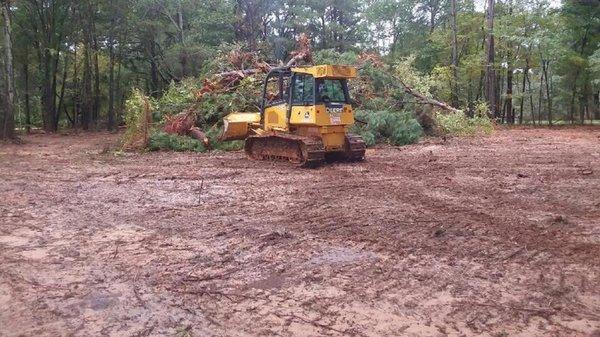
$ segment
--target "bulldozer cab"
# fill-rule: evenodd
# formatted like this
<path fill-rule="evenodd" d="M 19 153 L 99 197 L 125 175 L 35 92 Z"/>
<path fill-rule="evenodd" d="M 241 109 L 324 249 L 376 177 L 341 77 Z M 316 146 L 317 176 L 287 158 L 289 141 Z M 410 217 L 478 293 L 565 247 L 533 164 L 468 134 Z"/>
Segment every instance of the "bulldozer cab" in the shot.
<path fill-rule="evenodd" d="M 309 74 L 294 74 L 292 81 L 293 85 L 291 89 L 292 93 L 292 99 L 289 105 L 301 105 L 308 106 L 321 104 L 326 106 L 337 105 L 350 104 L 350 100 L 347 83 L 346 79 L 315 78 Z"/>
<path fill-rule="evenodd" d="M 286 105 L 289 103 L 290 91 L 290 84 L 292 73 L 289 69 L 283 68 L 275 68 L 268 73 L 264 83 L 261 104 L 261 120 L 264 118 L 265 110 L 272 107 L 282 105 Z"/>
<path fill-rule="evenodd" d="M 289 131 L 293 125 L 313 125 L 317 126 L 336 125 L 349 125 L 354 123 L 349 92 L 347 83 L 348 79 L 356 77 L 356 69 L 352 67 L 326 65 L 322 66 L 295 68 L 276 68 L 269 73 L 264 83 L 261 107 L 261 124 L 268 130 Z M 346 111 L 346 118 L 342 117 Z"/>

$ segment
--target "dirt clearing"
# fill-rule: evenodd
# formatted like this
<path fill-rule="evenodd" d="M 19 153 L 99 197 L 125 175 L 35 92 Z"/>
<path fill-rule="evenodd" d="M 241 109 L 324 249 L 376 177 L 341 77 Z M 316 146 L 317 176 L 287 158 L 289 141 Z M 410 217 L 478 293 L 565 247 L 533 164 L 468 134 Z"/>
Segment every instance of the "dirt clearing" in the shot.
<path fill-rule="evenodd" d="M 510 336 L 517 335 L 596 336 L 600 334 L 600 128 L 546 130 L 499 130 L 493 136 L 469 139 L 431 140 L 410 147 L 369 149 L 365 163 L 335 164 L 312 170 L 300 170 L 285 164 L 248 161 L 241 152 L 209 155 L 168 153 L 116 154 L 108 150 L 119 136 L 103 134 L 71 136 L 30 136 L 22 146 L 0 145 L 0 336 L 413 336 Z"/>

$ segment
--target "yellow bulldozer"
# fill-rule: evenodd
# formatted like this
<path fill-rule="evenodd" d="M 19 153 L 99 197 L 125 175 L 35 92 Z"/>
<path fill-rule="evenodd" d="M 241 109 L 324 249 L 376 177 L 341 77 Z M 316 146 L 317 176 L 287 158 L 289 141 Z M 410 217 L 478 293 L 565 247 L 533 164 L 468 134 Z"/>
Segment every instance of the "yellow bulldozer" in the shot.
<path fill-rule="evenodd" d="M 232 113 L 224 118 L 224 132 L 221 140 L 245 140 L 245 151 L 250 158 L 258 160 L 283 160 L 292 162 L 304 167 L 314 167 L 329 159 L 359 161 L 364 159 L 366 147 L 361 137 L 349 134 L 349 128 L 355 123 L 354 114 L 348 88 L 348 80 L 357 77 L 357 69 L 351 66 L 333 65 L 320 65 L 305 67 L 285 67 L 272 69 L 268 74 L 264 83 L 260 112 L 254 113 Z"/>

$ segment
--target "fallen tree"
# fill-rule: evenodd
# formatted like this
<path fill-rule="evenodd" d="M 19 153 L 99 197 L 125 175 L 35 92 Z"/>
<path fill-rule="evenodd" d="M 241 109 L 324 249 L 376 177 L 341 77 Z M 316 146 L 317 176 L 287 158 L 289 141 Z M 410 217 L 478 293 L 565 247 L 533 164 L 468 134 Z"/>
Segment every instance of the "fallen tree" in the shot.
<path fill-rule="evenodd" d="M 252 53 L 235 50 L 228 55 L 228 59 L 231 64 L 241 69 L 218 73 L 205 80 L 202 87 L 196 94 L 196 103 L 185 111 L 175 116 L 167 116 L 163 130 L 169 134 L 186 135 L 202 141 L 207 147 L 211 146 L 208 138 L 199 128 L 195 128 L 197 117 L 196 113 L 203 98 L 208 94 L 221 93 L 227 92 L 233 90 L 244 78 L 262 73 L 267 73 L 274 67 L 259 59 Z M 310 40 L 306 34 L 301 34 L 298 43 L 298 48 L 291 53 L 291 58 L 285 66 L 290 67 L 304 63 L 312 63 L 312 53 Z M 249 69 L 243 69 L 244 64 L 250 63 L 254 66 Z"/>
<path fill-rule="evenodd" d="M 407 94 L 411 95 L 417 99 L 421 103 L 425 104 L 429 104 L 442 109 L 448 111 L 455 113 L 459 113 L 463 111 L 455 108 L 444 102 L 439 101 L 428 97 L 421 93 L 415 90 L 406 84 L 402 81 L 400 81 L 401 85 L 403 86 L 404 90 Z"/>
<path fill-rule="evenodd" d="M 428 104 L 453 113 L 458 113 L 462 110 L 457 109 L 446 103 L 426 96 L 426 95 L 416 90 L 412 87 L 406 84 L 404 80 L 398 78 L 398 81 L 402 87 L 404 92 L 414 97 L 419 103 L 424 104 Z M 367 64 L 371 64 L 376 67 L 384 69 L 388 67 L 378 54 L 372 53 L 364 53 L 360 55 L 358 68 L 360 69 L 364 68 Z M 391 76 L 395 78 L 395 76 L 391 75 Z M 390 70 L 390 75 L 392 73 Z"/>

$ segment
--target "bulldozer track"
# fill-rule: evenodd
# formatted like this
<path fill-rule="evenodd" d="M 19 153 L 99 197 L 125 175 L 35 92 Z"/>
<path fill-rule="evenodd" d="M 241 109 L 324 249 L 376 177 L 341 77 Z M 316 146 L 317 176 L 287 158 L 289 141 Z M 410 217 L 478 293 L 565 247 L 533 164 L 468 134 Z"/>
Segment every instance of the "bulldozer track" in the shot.
<path fill-rule="evenodd" d="M 305 137 L 289 134 L 282 134 L 274 133 L 266 135 L 257 135 L 248 137 L 246 141 L 245 150 L 246 154 L 251 158 L 257 160 L 265 160 L 286 161 L 308 168 L 320 166 L 327 159 L 327 161 L 337 160 L 348 161 L 360 161 L 364 160 L 366 149 L 366 144 L 360 136 L 352 135 L 346 136 L 346 142 L 343 151 L 326 153 L 322 142 L 319 138 Z"/>
<path fill-rule="evenodd" d="M 360 136 L 350 134 L 346 136 L 346 142 L 344 152 L 345 159 L 349 161 L 360 161 L 364 160 L 365 156 L 366 148 L 366 144 Z"/>
<path fill-rule="evenodd" d="M 251 158 L 257 160 L 271 160 L 288 161 L 303 167 L 309 168 L 318 166 L 324 162 L 325 158 L 325 151 L 321 140 L 315 138 L 305 137 L 287 134 L 277 134 L 272 134 L 251 136 L 246 139 L 245 152 Z"/>

